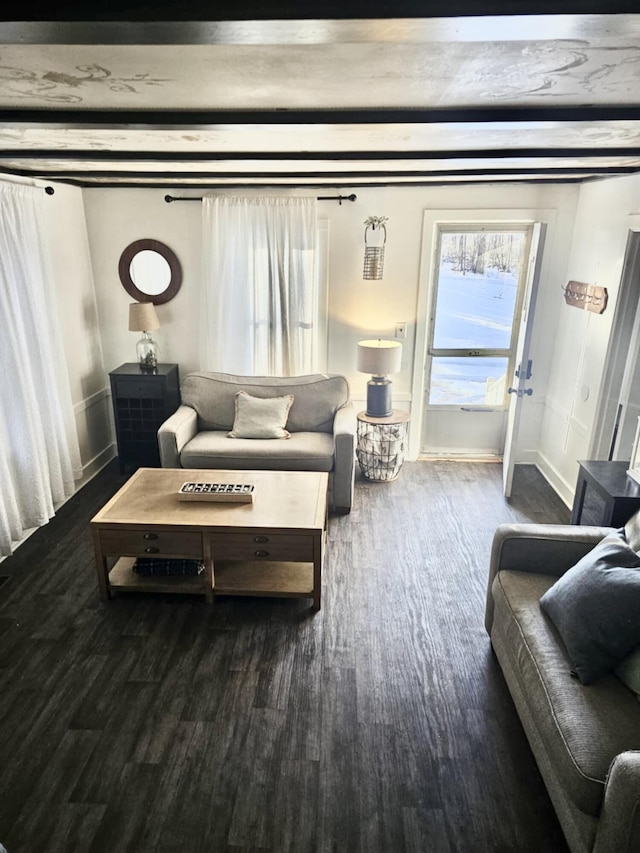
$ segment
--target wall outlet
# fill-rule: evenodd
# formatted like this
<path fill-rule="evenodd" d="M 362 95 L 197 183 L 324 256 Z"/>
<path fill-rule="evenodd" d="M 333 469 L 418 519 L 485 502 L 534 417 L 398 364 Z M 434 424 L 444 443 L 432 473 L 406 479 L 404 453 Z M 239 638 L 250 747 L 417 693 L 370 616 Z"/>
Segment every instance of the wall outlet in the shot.
<path fill-rule="evenodd" d="M 406 322 L 397 322 L 395 328 L 395 337 L 405 339 L 407 334 L 407 326 Z"/>

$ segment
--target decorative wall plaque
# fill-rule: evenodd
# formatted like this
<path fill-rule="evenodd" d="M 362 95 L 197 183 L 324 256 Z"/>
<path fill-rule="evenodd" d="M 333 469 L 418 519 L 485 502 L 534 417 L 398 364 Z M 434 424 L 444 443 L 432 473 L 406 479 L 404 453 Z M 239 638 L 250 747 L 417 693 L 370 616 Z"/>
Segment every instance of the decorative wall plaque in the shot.
<path fill-rule="evenodd" d="M 564 291 L 566 303 L 571 306 L 581 308 L 601 315 L 607 307 L 608 297 L 607 289 L 603 287 L 574 281 L 569 281 Z"/>

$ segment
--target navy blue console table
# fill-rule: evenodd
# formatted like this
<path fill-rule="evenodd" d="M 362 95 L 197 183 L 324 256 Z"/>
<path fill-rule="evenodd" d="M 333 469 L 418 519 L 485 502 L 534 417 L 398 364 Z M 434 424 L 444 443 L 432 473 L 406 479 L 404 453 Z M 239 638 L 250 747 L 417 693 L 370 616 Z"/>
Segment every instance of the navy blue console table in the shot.
<path fill-rule="evenodd" d="M 180 406 L 179 373 L 177 364 L 159 364 L 151 371 L 142 370 L 137 363 L 127 363 L 110 372 L 111 387 L 120 471 L 124 473 L 126 469 L 135 470 L 139 467 L 159 467 L 160 463 L 157 434 L 158 428 Z"/>

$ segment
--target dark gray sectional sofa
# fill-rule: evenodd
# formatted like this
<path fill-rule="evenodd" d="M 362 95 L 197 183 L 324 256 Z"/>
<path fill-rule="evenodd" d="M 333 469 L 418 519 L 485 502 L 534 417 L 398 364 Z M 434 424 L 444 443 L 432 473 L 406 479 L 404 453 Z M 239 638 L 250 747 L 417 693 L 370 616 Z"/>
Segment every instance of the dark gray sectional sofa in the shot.
<path fill-rule="evenodd" d="M 612 531 L 608 528 L 534 524 L 502 525 L 494 535 L 486 603 L 486 627 L 520 718 L 572 853 L 618 853 L 640 851 L 640 703 L 636 694 L 611 671 L 586 686 L 570 674 L 572 667 L 568 652 L 556 628 L 539 604 L 542 595 L 568 570 Z M 635 550 L 640 550 L 640 524 L 635 516 L 626 532 Z"/>

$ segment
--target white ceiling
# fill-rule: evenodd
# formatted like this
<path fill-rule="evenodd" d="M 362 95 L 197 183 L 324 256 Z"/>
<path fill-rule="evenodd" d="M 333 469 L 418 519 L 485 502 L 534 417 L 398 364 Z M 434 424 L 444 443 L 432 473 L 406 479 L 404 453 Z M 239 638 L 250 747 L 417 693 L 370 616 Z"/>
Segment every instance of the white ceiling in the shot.
<path fill-rule="evenodd" d="M 353 187 L 372 184 L 437 183 L 489 180 L 576 180 L 640 170 L 640 14 L 458 17 L 454 18 L 127 23 L 53 22 L 0 22 L 0 171 L 91 185 L 144 185 L 165 187 L 263 185 Z"/>

